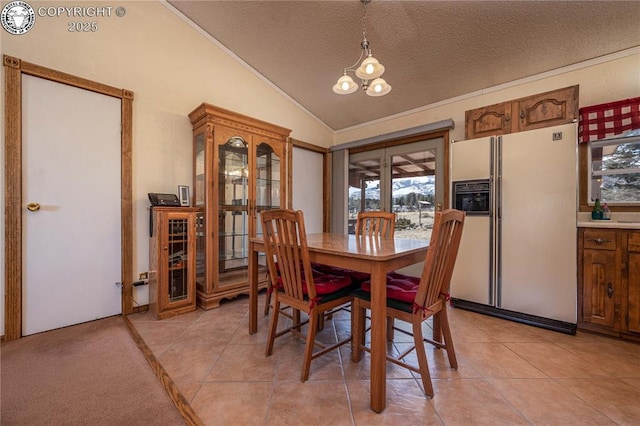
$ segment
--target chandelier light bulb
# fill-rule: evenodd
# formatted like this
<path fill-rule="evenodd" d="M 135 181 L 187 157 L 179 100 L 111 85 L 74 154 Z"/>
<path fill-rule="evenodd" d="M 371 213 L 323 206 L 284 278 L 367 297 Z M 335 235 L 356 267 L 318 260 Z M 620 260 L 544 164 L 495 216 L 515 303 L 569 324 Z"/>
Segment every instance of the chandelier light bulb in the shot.
<path fill-rule="evenodd" d="M 381 76 L 385 72 L 385 67 L 381 64 L 372 55 L 370 51 L 369 54 L 363 61 L 356 71 L 357 76 L 362 79 L 373 79 Z"/>
<path fill-rule="evenodd" d="M 374 66 L 371 64 L 367 64 L 367 66 L 365 68 L 365 72 L 369 75 L 371 75 L 374 71 Z"/>
<path fill-rule="evenodd" d="M 333 87 L 333 91 L 338 94 L 349 94 L 354 92 L 357 90 L 358 86 L 348 74 L 347 76 L 346 72 L 339 78 L 337 82 Z"/>
<path fill-rule="evenodd" d="M 384 79 L 380 78 L 376 78 L 376 79 L 372 81 L 366 91 L 367 95 L 375 97 L 379 96 L 383 96 L 387 94 L 391 91 L 391 87 Z"/>

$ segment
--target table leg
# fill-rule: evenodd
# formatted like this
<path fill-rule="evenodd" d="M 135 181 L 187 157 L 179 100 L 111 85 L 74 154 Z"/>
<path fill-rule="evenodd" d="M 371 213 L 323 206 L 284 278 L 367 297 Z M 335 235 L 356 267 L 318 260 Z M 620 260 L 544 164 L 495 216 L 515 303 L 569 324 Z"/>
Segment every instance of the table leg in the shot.
<path fill-rule="evenodd" d="M 380 265 L 376 264 L 371 275 L 371 385 L 371 408 L 377 412 L 381 412 L 385 409 L 386 401 L 386 294 L 386 271 Z"/>
<path fill-rule="evenodd" d="M 257 330 L 258 292 L 258 254 L 254 249 L 254 244 L 250 242 L 249 247 L 248 267 L 249 281 L 249 334 L 255 334 Z"/>

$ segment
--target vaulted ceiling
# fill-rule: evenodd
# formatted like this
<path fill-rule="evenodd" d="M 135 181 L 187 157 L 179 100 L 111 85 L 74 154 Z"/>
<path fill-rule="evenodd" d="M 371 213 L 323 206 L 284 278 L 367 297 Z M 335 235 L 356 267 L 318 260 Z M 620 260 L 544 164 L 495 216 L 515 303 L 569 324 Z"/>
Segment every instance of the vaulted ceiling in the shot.
<path fill-rule="evenodd" d="M 392 86 L 392 91 L 383 97 L 369 97 L 361 89 L 349 95 L 338 95 L 331 90 L 344 69 L 355 63 L 359 56 L 363 29 L 363 3 L 359 0 L 309 1 L 196 1 L 168 0 L 170 5 L 209 34 L 272 83 L 335 131 L 408 111 L 466 94 L 640 46 L 640 1 L 396 1 L 374 0 L 366 6 L 367 36 L 375 57 L 387 68 L 382 77 Z"/>

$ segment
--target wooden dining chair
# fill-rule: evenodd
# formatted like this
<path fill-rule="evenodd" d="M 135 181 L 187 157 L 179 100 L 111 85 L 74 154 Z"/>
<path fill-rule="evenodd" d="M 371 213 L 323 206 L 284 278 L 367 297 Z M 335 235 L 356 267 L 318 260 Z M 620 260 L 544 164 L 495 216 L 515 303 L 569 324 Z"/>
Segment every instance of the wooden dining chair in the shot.
<path fill-rule="evenodd" d="M 458 369 L 457 361 L 447 315 L 446 303 L 449 298 L 450 281 L 457 255 L 465 219 L 465 212 L 453 209 L 449 209 L 442 212 L 436 212 L 434 225 L 421 277 L 413 279 L 394 279 L 392 273 L 387 278 L 387 318 L 404 321 L 411 324 L 412 333 L 396 327 L 396 331 L 412 335 L 414 340 L 412 347 L 396 356 L 387 355 L 388 361 L 420 374 L 425 392 L 430 398 L 434 396 L 424 343 L 429 343 L 438 348 L 446 349 L 451 368 Z M 365 310 L 370 308 L 370 281 L 364 283 L 359 290 L 355 290 L 352 308 L 352 359 L 355 363 L 360 361 L 363 349 L 369 351 L 365 344 Z M 433 316 L 433 339 L 424 338 L 422 331 L 422 322 Z M 415 349 L 417 358 L 418 366 L 408 363 L 404 358 Z"/>
<path fill-rule="evenodd" d="M 396 218 L 396 214 L 391 212 L 377 211 L 368 211 L 366 212 L 359 212 L 357 218 L 355 230 L 355 236 L 370 236 L 394 238 Z"/>
<path fill-rule="evenodd" d="M 395 230 L 396 214 L 391 212 L 379 211 L 362 211 L 358 213 L 355 229 L 355 235 L 360 238 L 366 237 L 375 238 L 393 238 Z M 359 285 L 365 281 L 370 279 L 370 274 L 362 272 L 320 264 L 313 263 L 312 267 L 319 271 L 327 273 L 350 276 L 354 284 Z M 393 335 L 393 323 L 390 319 L 388 331 L 388 339 L 392 341 Z M 323 328 L 323 318 L 320 321 L 320 328 Z M 350 310 L 345 307 L 344 310 Z"/>
<path fill-rule="evenodd" d="M 312 360 L 351 341 L 351 337 L 327 346 L 315 340 L 318 319 L 332 309 L 351 302 L 353 287 L 350 277 L 327 274 L 313 273 L 309 256 L 305 230 L 303 212 L 283 209 L 277 209 L 260 212 L 263 225 L 263 236 L 270 279 L 274 282 L 273 301 L 273 310 L 271 315 L 266 350 L 266 356 L 272 355 L 275 339 L 287 333 L 291 332 L 306 339 L 301 378 L 302 383 L 308 379 Z M 292 326 L 278 331 L 278 320 L 281 314 L 281 305 L 289 306 L 298 312 L 306 313 L 308 318 L 300 322 L 300 316 L 293 316 Z M 300 333 L 304 324 L 308 324 L 305 336 Z M 320 350 L 314 352 L 314 345 L 320 346 Z"/>

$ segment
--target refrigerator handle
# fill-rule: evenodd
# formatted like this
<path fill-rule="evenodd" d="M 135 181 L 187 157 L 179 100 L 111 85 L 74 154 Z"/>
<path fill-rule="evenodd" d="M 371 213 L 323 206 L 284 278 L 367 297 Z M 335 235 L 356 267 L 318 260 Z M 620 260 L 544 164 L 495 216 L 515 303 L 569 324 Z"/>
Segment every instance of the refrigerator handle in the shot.
<path fill-rule="evenodd" d="M 497 194 L 496 185 L 496 163 L 497 153 L 496 155 L 497 144 L 496 137 L 491 136 L 490 139 L 490 171 L 489 178 L 491 191 L 490 196 L 489 236 L 489 293 L 488 297 L 490 306 L 495 306 L 496 300 L 496 267 L 496 228 L 495 224 L 496 210 L 496 198 Z"/>
<path fill-rule="evenodd" d="M 497 136 L 497 154 L 496 163 L 497 167 L 496 190 L 496 201 L 495 205 L 496 211 L 496 220 L 500 221 L 502 217 L 502 163 L 503 143 L 502 136 Z M 497 230 L 500 231 L 500 229 Z"/>
<path fill-rule="evenodd" d="M 496 192 L 495 213 L 495 262 L 494 266 L 495 270 L 495 307 L 501 307 L 502 262 L 502 198 L 503 184 L 502 180 L 503 142 L 503 137 L 498 135 L 497 140 L 496 160 L 497 170 L 496 184 L 495 188 Z"/>

